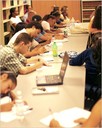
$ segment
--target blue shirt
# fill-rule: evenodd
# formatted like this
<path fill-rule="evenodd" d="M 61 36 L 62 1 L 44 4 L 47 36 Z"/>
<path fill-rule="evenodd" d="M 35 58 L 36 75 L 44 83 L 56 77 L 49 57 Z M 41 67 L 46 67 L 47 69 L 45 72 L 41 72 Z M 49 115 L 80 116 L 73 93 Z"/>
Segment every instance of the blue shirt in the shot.
<path fill-rule="evenodd" d="M 87 83 L 91 84 L 95 82 L 95 81 L 94 77 L 95 79 L 99 73 L 97 70 L 98 66 L 97 65 L 94 61 L 93 55 L 93 51 L 92 48 L 88 48 L 90 49 L 87 49 L 81 53 L 76 57 L 72 59 L 69 61 L 69 65 L 76 66 L 80 66 L 84 64 L 85 62 L 86 72 L 86 83 Z"/>
<path fill-rule="evenodd" d="M 42 37 L 45 33 L 45 31 L 41 32 L 36 38 L 34 38 L 37 42 L 41 42 L 42 40 L 41 39 L 41 35 Z"/>

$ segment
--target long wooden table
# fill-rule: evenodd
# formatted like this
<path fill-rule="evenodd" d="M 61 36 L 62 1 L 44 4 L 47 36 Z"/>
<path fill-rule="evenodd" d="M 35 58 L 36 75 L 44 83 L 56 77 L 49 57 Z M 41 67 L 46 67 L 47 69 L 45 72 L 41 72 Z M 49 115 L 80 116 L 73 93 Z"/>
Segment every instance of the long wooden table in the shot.
<path fill-rule="evenodd" d="M 70 66 L 68 65 L 64 80 L 64 84 L 59 86 L 59 93 L 57 94 L 36 95 L 32 95 L 32 88 L 36 86 L 36 77 L 37 75 L 48 74 L 54 74 L 59 73 L 61 64 L 61 58 L 57 58 L 57 62 L 56 63 L 56 58 L 54 62 L 51 62 L 52 66 L 50 67 L 44 67 L 44 69 L 42 68 L 36 71 L 26 75 L 19 75 L 17 79 L 18 80 L 18 84 L 15 90 L 15 93 L 17 90 L 21 90 L 23 94 L 23 98 L 27 101 L 29 106 L 33 107 L 33 111 L 27 115 L 26 115 L 24 120 L 22 122 L 18 120 L 17 119 L 13 121 L 8 123 L 0 122 L 0 127 L 3 128 L 7 127 L 8 128 L 43 128 L 48 127 L 40 123 L 40 118 L 41 119 L 51 114 L 49 111 L 49 107 L 50 108 L 54 111 L 52 112 L 58 112 L 75 106 L 83 108 L 84 106 L 84 101 L 85 81 L 85 67 L 83 66 Z M 71 50 L 69 51 L 76 51 L 79 53 L 85 49 L 88 36 L 88 34 L 76 34 L 69 37 L 68 38 L 68 42 L 64 42 L 62 46 L 61 44 L 59 47 L 59 52 Z"/>

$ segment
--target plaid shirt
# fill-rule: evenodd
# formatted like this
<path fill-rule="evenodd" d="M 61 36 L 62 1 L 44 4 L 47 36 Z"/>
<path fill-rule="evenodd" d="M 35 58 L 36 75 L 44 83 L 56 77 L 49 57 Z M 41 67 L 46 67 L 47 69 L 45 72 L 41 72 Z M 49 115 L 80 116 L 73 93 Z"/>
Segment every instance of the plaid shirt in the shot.
<path fill-rule="evenodd" d="M 23 55 L 19 54 L 17 54 L 13 48 L 13 46 L 6 46 L 0 49 L 0 69 L 6 69 L 10 71 L 13 71 L 17 76 L 19 72 L 19 71 L 23 65 L 24 66 L 26 63 L 26 59 Z"/>

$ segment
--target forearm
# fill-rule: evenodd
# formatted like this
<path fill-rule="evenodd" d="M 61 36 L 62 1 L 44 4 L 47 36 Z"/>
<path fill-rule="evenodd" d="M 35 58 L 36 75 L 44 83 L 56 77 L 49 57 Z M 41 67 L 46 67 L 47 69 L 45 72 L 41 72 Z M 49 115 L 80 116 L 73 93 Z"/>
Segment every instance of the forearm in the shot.
<path fill-rule="evenodd" d="M 29 51 L 23 55 L 26 57 L 30 57 L 38 55 L 38 54 L 37 50 L 33 49 L 32 51 Z"/>
<path fill-rule="evenodd" d="M 10 92 L 10 96 L 13 101 L 18 97 L 12 92 Z"/>
<path fill-rule="evenodd" d="M 12 102 L 8 103 L 0 105 L 0 112 L 2 112 L 11 111 L 14 104 L 15 103 Z"/>
<path fill-rule="evenodd" d="M 18 73 L 25 75 L 23 74 L 27 74 L 34 71 L 39 68 L 43 65 L 43 62 L 38 62 L 34 64 L 35 65 L 29 66 L 24 67 L 18 71 L 20 72 Z"/>

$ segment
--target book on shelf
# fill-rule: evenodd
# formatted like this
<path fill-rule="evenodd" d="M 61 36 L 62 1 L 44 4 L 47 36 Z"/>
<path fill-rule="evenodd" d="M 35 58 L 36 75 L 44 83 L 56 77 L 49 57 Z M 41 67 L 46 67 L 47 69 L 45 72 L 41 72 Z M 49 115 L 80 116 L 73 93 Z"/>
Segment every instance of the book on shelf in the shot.
<path fill-rule="evenodd" d="M 13 6 L 14 6 L 14 0 L 10 0 L 10 5 Z"/>
<path fill-rule="evenodd" d="M 3 13 L 3 20 L 7 19 L 6 18 L 6 10 L 4 10 Z"/>
<path fill-rule="evenodd" d="M 7 45 L 9 41 L 10 37 L 9 36 L 5 36 L 5 45 Z"/>
<path fill-rule="evenodd" d="M 19 5 L 19 0 L 17 0 L 17 5 Z"/>
<path fill-rule="evenodd" d="M 27 4 L 27 0 L 23 0 L 24 5 L 26 2 Z"/>
<path fill-rule="evenodd" d="M 7 30 L 7 23 L 4 23 L 4 32 L 8 31 Z"/>
<path fill-rule="evenodd" d="M 101 1 L 86 1 L 88 2 L 83 2 L 83 9 L 95 9 L 95 7 L 101 4 Z"/>
<path fill-rule="evenodd" d="M 6 7 L 6 0 L 2 0 L 2 7 Z"/>

